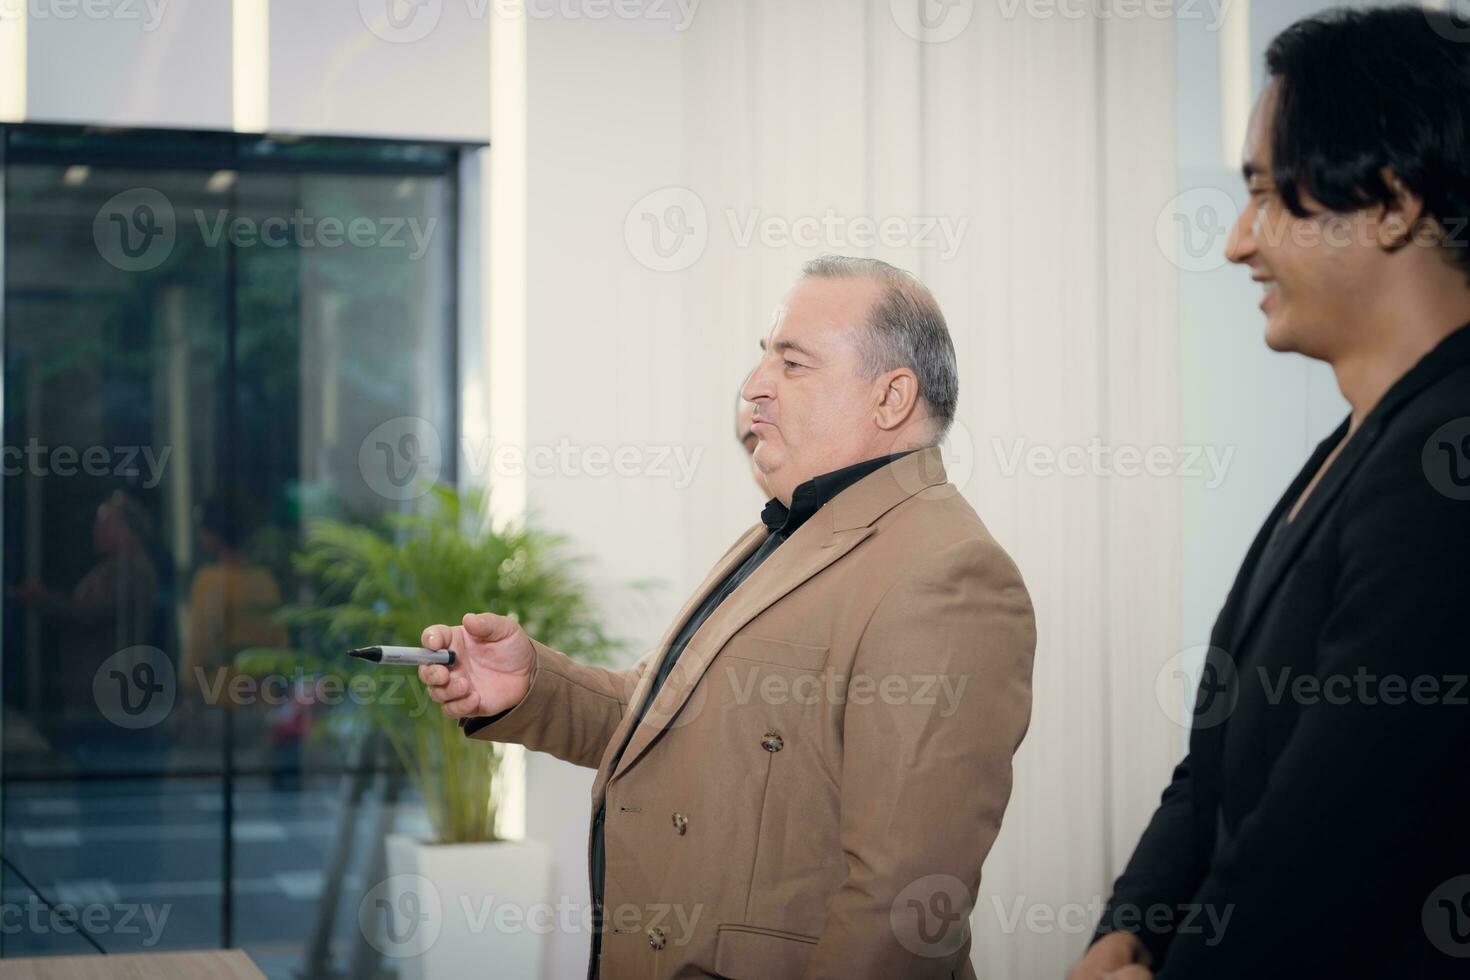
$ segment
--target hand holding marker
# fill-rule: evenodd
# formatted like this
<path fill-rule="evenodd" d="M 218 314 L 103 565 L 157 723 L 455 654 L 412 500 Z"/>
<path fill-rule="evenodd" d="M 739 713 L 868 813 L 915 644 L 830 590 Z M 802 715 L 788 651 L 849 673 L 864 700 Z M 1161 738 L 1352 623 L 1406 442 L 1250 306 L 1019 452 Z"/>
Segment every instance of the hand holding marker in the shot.
<path fill-rule="evenodd" d="M 417 647 L 389 646 L 370 646 L 349 651 L 350 656 L 380 665 L 414 665 L 434 664 L 453 666 L 455 662 L 455 652 L 449 649 L 435 650 Z"/>

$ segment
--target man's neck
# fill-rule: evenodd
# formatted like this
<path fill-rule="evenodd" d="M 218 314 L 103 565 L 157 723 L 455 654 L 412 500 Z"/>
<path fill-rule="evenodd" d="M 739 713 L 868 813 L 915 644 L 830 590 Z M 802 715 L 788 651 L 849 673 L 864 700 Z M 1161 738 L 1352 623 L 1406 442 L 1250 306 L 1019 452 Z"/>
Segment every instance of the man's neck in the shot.
<path fill-rule="evenodd" d="M 1349 434 L 1356 431 L 1392 386 L 1451 334 L 1470 322 L 1470 291 L 1465 291 L 1455 298 L 1459 301 L 1408 303 L 1401 305 L 1396 314 L 1382 314 L 1370 330 L 1363 333 L 1364 340 L 1352 348 L 1330 359 L 1340 391 L 1351 407 Z"/>
<path fill-rule="evenodd" d="M 827 466 L 819 472 L 809 474 L 781 487 L 773 496 L 785 507 L 790 508 L 796 488 L 813 479 L 865 461 L 906 452 L 929 445 L 916 435 L 906 431 L 904 434 L 869 446 L 855 458 L 846 463 L 839 463 Z"/>

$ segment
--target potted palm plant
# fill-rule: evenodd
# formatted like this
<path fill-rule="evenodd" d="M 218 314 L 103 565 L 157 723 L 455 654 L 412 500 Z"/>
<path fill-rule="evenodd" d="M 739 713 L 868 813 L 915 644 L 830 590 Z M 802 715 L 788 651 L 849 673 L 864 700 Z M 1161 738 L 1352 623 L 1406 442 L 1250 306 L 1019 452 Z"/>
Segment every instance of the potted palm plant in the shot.
<path fill-rule="evenodd" d="M 485 522 L 482 492 L 432 488 L 414 511 L 390 514 L 374 527 L 326 518 L 310 524 L 295 563 L 315 599 L 284 611 L 306 648 L 289 655 L 255 650 L 236 661 L 239 668 L 257 674 L 283 669 L 283 660 L 314 678 L 317 689 L 330 680 L 345 710 L 332 709 L 312 733 L 351 743 L 382 734 L 425 806 L 431 838 L 391 834 L 387 841 L 389 878 L 372 884 L 360 907 L 359 922 L 368 941 L 397 962 L 403 977 L 457 977 L 480 971 L 489 956 L 511 976 L 538 976 L 544 932 L 526 914 L 548 902 L 549 852 L 536 842 L 501 840 L 495 829 L 505 790 L 501 773 L 506 747 L 469 737 L 428 698 L 412 667 L 369 667 L 342 654 L 349 648 L 374 644 L 416 644 L 425 625 L 458 623 L 465 612 L 489 610 L 516 618 L 531 635 L 586 662 L 602 662 L 619 646 L 602 628 L 563 537 L 527 526 L 496 529 Z"/>

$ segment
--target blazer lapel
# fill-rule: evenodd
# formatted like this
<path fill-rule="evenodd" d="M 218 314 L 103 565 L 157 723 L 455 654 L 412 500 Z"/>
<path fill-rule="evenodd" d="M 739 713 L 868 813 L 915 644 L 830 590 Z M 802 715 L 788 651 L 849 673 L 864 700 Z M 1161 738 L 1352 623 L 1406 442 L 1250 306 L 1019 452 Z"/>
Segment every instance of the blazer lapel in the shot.
<path fill-rule="evenodd" d="M 1230 631 L 1233 646 L 1241 641 L 1271 597 L 1278 582 L 1292 565 L 1295 558 L 1368 449 L 1370 432 L 1362 428 L 1351 438 L 1284 533 L 1287 538 L 1275 554 L 1263 554 L 1277 524 L 1288 513 L 1332 451 L 1346 435 L 1349 423 L 1346 419 L 1334 433 L 1322 442 L 1277 505 L 1261 530 L 1246 563 L 1249 573 L 1241 575 L 1238 616 Z M 1254 587 L 1253 579 L 1261 577 L 1261 588 Z M 1256 602 L 1249 601 L 1254 594 Z"/>
<path fill-rule="evenodd" d="M 713 590 L 753 552 L 757 549 L 766 537 L 767 531 L 764 524 L 758 522 L 746 531 L 738 541 L 711 570 L 672 620 L 653 651 L 653 658 L 641 677 L 630 698 L 626 711 L 628 718 L 633 717 L 645 698 L 664 655 L 683 624 Z M 598 801 L 600 792 L 606 780 L 608 759 L 627 738 L 624 729 L 620 727 L 610 740 L 592 790 L 594 801 Z"/>
<path fill-rule="evenodd" d="M 1369 454 L 1388 423 L 1397 412 L 1423 391 L 1470 360 L 1470 325 L 1451 334 L 1423 358 L 1390 388 L 1348 442 L 1291 524 L 1290 533 L 1280 552 L 1258 565 L 1252 574 L 1264 576 L 1256 603 L 1248 602 L 1250 588 L 1241 599 L 1246 602 L 1237 628 L 1231 630 L 1232 645 L 1237 647 L 1257 619 L 1280 581 L 1365 457 Z M 1350 420 L 1345 420 L 1334 435 L 1325 440 L 1273 515 L 1257 544 L 1262 545 L 1282 513 L 1289 509 L 1332 448 L 1346 435 Z"/>
<path fill-rule="evenodd" d="M 610 781 L 628 769 L 666 728 L 679 726 L 682 710 L 686 719 L 699 711 L 707 691 L 698 687 L 702 676 L 728 640 L 761 612 L 836 561 L 876 531 L 871 524 L 898 503 L 921 490 L 947 481 L 937 448 L 930 448 L 905 456 L 867 476 L 829 501 L 769 557 L 716 609 L 692 637 L 625 748 L 615 771 L 607 776 Z M 680 624 L 737 564 L 727 560 L 711 574 L 675 622 Z M 764 537 L 759 526 L 746 534 L 738 560 L 743 561 Z M 652 678 L 646 676 L 632 705 L 640 703 Z M 672 639 L 672 627 L 661 648 Z M 696 691 L 698 701 L 688 705 Z"/>

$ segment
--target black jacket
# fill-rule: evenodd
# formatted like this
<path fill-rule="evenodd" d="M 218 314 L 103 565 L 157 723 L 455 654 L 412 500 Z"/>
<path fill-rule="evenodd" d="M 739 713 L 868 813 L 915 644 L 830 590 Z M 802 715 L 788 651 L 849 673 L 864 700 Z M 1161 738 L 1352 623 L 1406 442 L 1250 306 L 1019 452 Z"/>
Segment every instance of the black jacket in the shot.
<path fill-rule="evenodd" d="M 1214 628 L 1197 701 L 1189 749 L 1113 893 L 1098 932 L 1134 931 L 1155 956 L 1155 973 L 1167 980 L 1289 976 L 1410 978 L 1469 975 L 1470 937 L 1470 584 L 1470 330 L 1469 326 L 1450 336 L 1394 385 L 1351 438 L 1293 522 L 1282 519 L 1348 429 L 1346 422 L 1318 448 L 1276 507 L 1251 547 Z"/>

